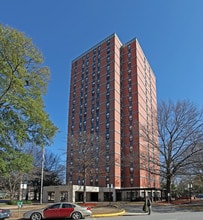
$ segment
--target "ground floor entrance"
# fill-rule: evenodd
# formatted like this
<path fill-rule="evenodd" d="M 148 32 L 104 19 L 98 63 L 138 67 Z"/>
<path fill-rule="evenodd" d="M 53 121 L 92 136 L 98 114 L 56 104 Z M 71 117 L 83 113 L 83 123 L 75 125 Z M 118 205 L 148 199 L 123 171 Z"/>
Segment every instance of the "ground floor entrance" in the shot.
<path fill-rule="evenodd" d="M 161 191 L 160 189 L 150 188 L 122 188 L 120 189 L 104 187 L 97 187 L 87 186 L 85 187 L 86 197 L 86 201 L 89 202 L 103 202 L 110 201 L 108 202 L 115 201 L 140 201 L 144 200 L 147 196 L 151 198 L 151 200 L 156 201 L 160 199 L 161 197 Z M 65 185 L 61 186 L 51 186 L 43 187 L 43 201 L 44 203 L 51 202 L 58 202 L 62 201 L 73 202 L 83 202 L 84 196 L 84 190 L 83 186 L 74 185 L 68 186 L 69 185 Z"/>

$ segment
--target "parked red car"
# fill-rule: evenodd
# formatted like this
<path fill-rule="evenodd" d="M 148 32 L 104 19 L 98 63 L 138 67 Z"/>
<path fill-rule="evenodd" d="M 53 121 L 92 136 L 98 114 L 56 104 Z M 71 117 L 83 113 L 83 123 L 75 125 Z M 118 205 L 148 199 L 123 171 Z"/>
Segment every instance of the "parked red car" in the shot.
<path fill-rule="evenodd" d="M 28 211 L 24 213 L 23 217 L 25 218 L 23 219 L 37 220 L 54 218 L 58 219 L 59 218 L 64 218 L 81 219 L 91 215 L 92 213 L 90 208 L 88 207 L 83 207 L 72 203 L 62 202 L 60 203 L 55 203 L 46 207 L 42 209 Z"/>

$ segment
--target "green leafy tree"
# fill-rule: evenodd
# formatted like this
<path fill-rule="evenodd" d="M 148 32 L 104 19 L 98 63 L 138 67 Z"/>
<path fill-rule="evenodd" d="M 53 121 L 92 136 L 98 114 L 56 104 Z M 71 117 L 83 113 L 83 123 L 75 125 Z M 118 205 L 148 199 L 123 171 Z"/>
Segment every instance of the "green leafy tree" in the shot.
<path fill-rule="evenodd" d="M 34 146 L 44 147 L 50 145 L 57 130 L 56 126 L 51 121 L 48 114 L 45 112 L 43 98 L 46 93 L 47 86 L 49 79 L 49 69 L 43 65 L 43 57 L 41 53 L 33 44 L 31 39 L 26 37 L 23 33 L 9 27 L 8 26 L 4 27 L 0 24 L 0 135 L 0 175 L 4 175 L 8 174 L 8 166 L 15 166 L 7 160 L 9 152 L 10 152 L 15 156 L 17 150 L 23 149 L 24 145 L 30 143 Z M 20 164 L 24 167 L 24 163 Z M 16 151 L 12 151 L 13 148 Z"/>
<path fill-rule="evenodd" d="M 5 162 L 5 166 L 3 178 L 1 180 L 3 185 L 2 186 L 3 189 L 9 193 L 11 201 L 12 200 L 15 198 L 15 197 L 20 187 L 20 185 L 23 175 L 28 172 L 32 169 L 32 163 L 33 159 L 31 155 L 24 153 L 15 149 L 10 148 L 4 158 Z"/>

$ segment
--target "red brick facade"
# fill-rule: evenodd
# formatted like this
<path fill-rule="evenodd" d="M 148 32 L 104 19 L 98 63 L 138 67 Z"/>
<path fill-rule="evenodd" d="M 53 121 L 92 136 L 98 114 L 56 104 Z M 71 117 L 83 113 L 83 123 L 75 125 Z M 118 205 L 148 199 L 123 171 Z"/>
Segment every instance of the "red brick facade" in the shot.
<path fill-rule="evenodd" d="M 159 188 L 160 184 L 159 176 L 153 175 L 145 169 L 141 169 L 142 160 L 139 156 L 142 152 L 147 153 L 149 158 L 158 156 L 158 152 L 143 141 L 140 135 L 140 124 L 149 126 L 156 129 L 156 123 L 152 116 L 157 113 L 156 84 L 156 80 L 153 72 L 136 38 L 123 46 L 116 34 L 113 34 L 77 58 L 72 63 L 70 92 L 69 111 L 69 117 L 68 132 L 69 136 L 81 132 L 93 133 L 104 138 L 106 142 L 105 146 L 101 147 L 105 154 L 104 158 L 100 158 L 98 164 L 94 167 L 98 173 L 88 178 L 86 184 L 94 186 L 104 187 L 108 184 L 113 184 L 115 188 L 136 187 L 140 188 L 153 187 Z M 72 152 L 74 147 L 68 143 L 67 154 L 67 184 L 80 184 L 82 180 L 78 173 L 78 165 L 73 163 L 74 160 Z M 126 155 L 134 159 L 130 162 L 125 160 Z M 150 160 L 143 163 L 149 163 L 148 167 L 152 166 Z M 157 140 L 157 135 L 153 138 Z"/>

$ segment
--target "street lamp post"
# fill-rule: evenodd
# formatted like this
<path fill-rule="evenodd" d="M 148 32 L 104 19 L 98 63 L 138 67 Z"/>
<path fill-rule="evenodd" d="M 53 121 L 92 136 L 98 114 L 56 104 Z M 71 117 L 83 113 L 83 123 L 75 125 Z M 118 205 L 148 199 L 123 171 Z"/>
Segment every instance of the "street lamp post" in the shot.
<path fill-rule="evenodd" d="M 45 150 L 43 146 L 42 153 L 42 157 L 41 172 L 41 177 L 40 192 L 40 204 L 44 203 L 43 202 L 43 187 L 44 173 L 44 169 L 45 155 Z"/>
<path fill-rule="evenodd" d="M 193 187 L 191 182 L 190 184 L 189 182 L 188 187 L 190 200 L 190 204 L 191 203 L 191 199 L 192 187 Z"/>

